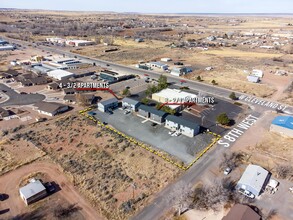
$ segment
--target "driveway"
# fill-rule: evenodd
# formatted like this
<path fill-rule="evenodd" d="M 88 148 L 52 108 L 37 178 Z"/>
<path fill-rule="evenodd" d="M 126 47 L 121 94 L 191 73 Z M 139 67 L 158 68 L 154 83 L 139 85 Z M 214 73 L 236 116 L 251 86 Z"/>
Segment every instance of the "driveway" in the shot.
<path fill-rule="evenodd" d="M 1 193 L 8 194 L 9 198 L 5 201 L 1 201 L 1 209 L 11 209 L 0 217 L 10 218 L 19 214 L 26 212 L 26 207 L 24 203 L 21 199 L 18 192 L 19 184 L 23 178 L 27 177 L 31 173 L 41 172 L 47 174 L 51 180 L 56 182 L 61 188 L 61 189 L 58 193 L 71 204 L 75 204 L 82 208 L 81 212 L 86 219 L 96 220 L 103 219 L 96 211 L 79 193 L 70 182 L 59 169 L 58 165 L 45 161 L 40 162 L 36 162 L 28 165 L 23 166 L 0 177 L 0 185 Z"/>
<path fill-rule="evenodd" d="M 16 105 L 25 105 L 34 104 L 41 101 L 45 99 L 45 96 L 40 94 L 20 94 L 16 92 L 16 91 L 5 85 L 0 83 L 0 90 L 3 91 L 3 90 L 7 92 L 3 92 L 10 98 L 8 100 L 2 103 L 0 103 L 0 107 Z"/>

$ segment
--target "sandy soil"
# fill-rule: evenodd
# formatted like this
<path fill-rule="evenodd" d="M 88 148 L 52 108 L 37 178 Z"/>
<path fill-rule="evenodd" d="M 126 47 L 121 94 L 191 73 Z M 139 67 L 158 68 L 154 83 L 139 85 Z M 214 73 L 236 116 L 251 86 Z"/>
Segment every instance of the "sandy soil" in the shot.
<path fill-rule="evenodd" d="M 14 216 L 18 214 L 25 213 L 27 209 L 24 203 L 21 199 L 18 192 L 19 183 L 21 182 L 22 178 L 32 173 L 37 172 L 41 172 L 49 176 L 51 180 L 56 182 L 62 188 L 58 193 L 71 204 L 76 204 L 82 208 L 81 212 L 82 212 L 86 219 L 91 219 L 95 220 L 99 219 L 103 219 L 97 212 L 96 210 L 89 205 L 77 191 L 72 184 L 63 174 L 60 169 L 57 165 L 47 161 L 43 161 L 41 162 L 36 162 L 29 165 L 24 166 L 12 172 L 6 174 L 0 177 L 0 185 L 1 191 L 9 195 L 9 199 L 6 200 L 2 205 L 10 208 L 10 211 L 2 217 L 10 217 Z"/>

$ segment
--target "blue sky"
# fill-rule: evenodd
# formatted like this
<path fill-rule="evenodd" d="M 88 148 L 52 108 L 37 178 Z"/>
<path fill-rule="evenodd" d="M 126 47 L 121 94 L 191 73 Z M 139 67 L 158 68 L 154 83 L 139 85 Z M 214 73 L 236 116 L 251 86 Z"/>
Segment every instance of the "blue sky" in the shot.
<path fill-rule="evenodd" d="M 32 9 L 40 9 L 61 10 L 104 11 L 127 12 L 165 13 L 293 13 L 293 0 L 0 0 L 0 8 L 9 8 Z"/>

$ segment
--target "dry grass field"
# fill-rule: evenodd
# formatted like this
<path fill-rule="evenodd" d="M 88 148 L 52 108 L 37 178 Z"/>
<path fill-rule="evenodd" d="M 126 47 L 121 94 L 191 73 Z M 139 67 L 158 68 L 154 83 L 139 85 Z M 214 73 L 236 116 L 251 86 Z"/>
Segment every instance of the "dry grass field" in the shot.
<path fill-rule="evenodd" d="M 32 143 L 23 140 L 17 141 L 11 141 L 5 138 L 6 137 L 1 137 L 0 146 L 0 175 L 15 169 L 23 165 L 31 162 L 39 158 L 44 157 L 45 153 L 37 148 L 34 147 Z"/>
<path fill-rule="evenodd" d="M 48 156 L 56 163 L 59 164 L 72 182 L 97 210 L 99 210 L 106 219 L 127 219 L 150 201 L 155 193 L 159 191 L 180 174 L 180 170 L 168 163 L 145 150 L 138 147 L 103 128 L 94 126 L 93 122 L 80 115 L 73 115 L 69 116 L 64 116 L 57 119 L 50 120 L 42 124 L 37 124 L 25 127 L 13 138 L 16 139 L 9 144 L 13 145 L 24 140 L 28 140 L 47 152 Z"/>

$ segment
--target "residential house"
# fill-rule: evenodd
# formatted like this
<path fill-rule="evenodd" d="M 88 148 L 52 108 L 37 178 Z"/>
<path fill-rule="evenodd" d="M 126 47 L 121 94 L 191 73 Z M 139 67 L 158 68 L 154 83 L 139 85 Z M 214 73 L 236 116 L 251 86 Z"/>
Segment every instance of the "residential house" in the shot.
<path fill-rule="evenodd" d="M 264 191 L 265 187 L 269 180 L 270 176 L 268 171 L 261 167 L 257 165 L 255 165 L 249 164 L 237 184 L 236 188 L 239 190 L 240 189 L 247 191 L 251 193 L 255 196 L 258 196 Z"/>
<path fill-rule="evenodd" d="M 54 116 L 58 114 L 62 113 L 69 110 L 69 106 L 67 105 L 62 104 L 53 102 L 40 102 L 33 105 L 35 106 L 37 111 L 41 114 L 44 114 L 50 116 Z"/>

